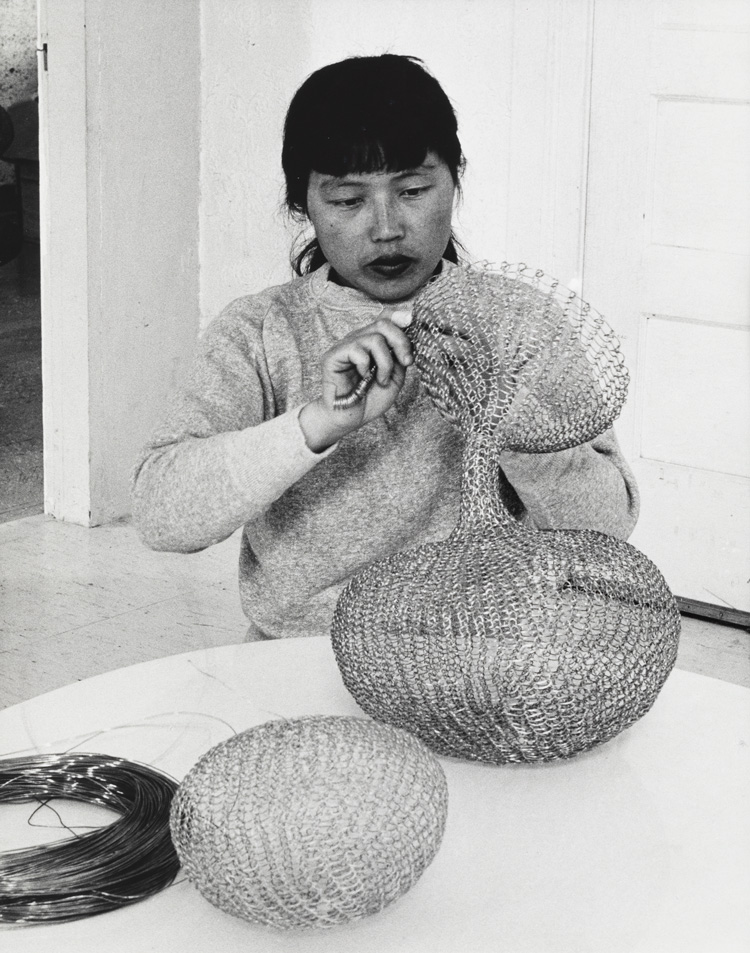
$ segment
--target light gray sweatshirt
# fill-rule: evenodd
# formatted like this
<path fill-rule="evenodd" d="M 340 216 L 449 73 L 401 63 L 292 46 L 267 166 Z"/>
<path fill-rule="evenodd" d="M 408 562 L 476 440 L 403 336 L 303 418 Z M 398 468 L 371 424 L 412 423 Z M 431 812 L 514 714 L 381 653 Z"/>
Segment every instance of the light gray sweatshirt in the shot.
<path fill-rule="evenodd" d="M 298 420 L 300 408 L 320 394 L 320 357 L 346 334 L 377 319 L 389 309 L 358 291 L 330 282 L 326 265 L 310 275 L 232 302 L 206 330 L 187 380 L 140 457 L 133 474 L 133 518 L 144 543 L 155 549 L 193 553 L 226 538 L 243 525 L 239 577 L 242 606 L 250 622 L 249 638 L 328 635 L 337 597 L 352 575 L 372 561 L 402 549 L 445 538 L 454 527 L 458 514 L 462 439 L 458 431 L 439 416 L 412 366 L 397 401 L 387 413 L 318 455 L 307 448 Z M 638 506 L 637 487 L 611 430 L 589 444 L 550 454 L 503 453 L 501 488 L 511 512 L 541 528 L 589 528 L 626 538 L 634 528 Z"/>

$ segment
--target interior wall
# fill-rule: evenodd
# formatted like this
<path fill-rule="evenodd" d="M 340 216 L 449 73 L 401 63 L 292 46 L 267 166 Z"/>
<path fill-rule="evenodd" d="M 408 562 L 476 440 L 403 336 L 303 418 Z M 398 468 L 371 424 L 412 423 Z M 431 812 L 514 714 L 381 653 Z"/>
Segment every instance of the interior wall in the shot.
<path fill-rule="evenodd" d="M 233 298 L 290 278 L 289 249 L 297 229 L 282 212 L 283 184 L 280 163 L 283 117 L 294 91 L 313 70 L 347 56 L 391 52 L 419 56 L 439 80 L 457 109 L 460 136 L 468 162 L 456 230 L 473 258 L 500 261 L 505 257 L 505 227 L 509 165 L 510 108 L 514 3 L 488 0 L 286 0 L 272 4 L 240 0 L 202 0 L 202 152 L 200 236 L 201 280 L 201 322 L 203 326 Z"/>
<path fill-rule="evenodd" d="M 90 351 L 100 357 L 90 367 L 92 521 L 105 522 L 130 511 L 128 476 L 145 438 L 163 414 L 166 399 L 180 377 L 195 340 L 198 322 L 199 263 L 198 252 L 200 61 L 199 3 L 160 3 L 147 0 L 128 0 L 127 4 L 87 0 L 87 45 L 89 137 L 89 271 Z"/>

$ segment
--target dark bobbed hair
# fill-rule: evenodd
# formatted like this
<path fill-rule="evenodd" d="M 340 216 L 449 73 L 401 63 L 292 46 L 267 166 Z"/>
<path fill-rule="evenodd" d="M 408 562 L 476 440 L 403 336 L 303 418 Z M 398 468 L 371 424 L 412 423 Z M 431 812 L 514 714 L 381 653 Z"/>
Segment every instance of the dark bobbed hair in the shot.
<path fill-rule="evenodd" d="M 450 101 L 438 82 L 415 57 L 391 54 L 376 56 L 352 57 L 322 68 L 309 76 L 293 97 L 285 119 L 282 158 L 286 186 L 285 204 L 293 217 L 306 218 L 309 176 L 312 171 L 337 176 L 358 173 L 403 171 L 421 165 L 430 150 L 446 162 L 457 188 L 465 162 L 458 137 L 456 116 Z M 312 238 L 301 251 L 292 253 L 292 267 L 298 276 L 314 270 L 326 262 L 317 240 Z M 457 262 L 457 241 L 452 234 L 443 257 Z"/>

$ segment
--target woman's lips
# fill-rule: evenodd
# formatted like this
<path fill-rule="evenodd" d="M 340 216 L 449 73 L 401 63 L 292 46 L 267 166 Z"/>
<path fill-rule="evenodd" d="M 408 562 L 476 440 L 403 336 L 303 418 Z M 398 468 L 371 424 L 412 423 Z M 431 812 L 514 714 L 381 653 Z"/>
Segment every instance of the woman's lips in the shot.
<path fill-rule="evenodd" d="M 399 277 L 404 274 L 409 267 L 414 263 L 414 259 L 407 256 L 400 255 L 396 256 L 382 256 L 370 262 L 366 267 L 382 277 L 389 278 Z"/>

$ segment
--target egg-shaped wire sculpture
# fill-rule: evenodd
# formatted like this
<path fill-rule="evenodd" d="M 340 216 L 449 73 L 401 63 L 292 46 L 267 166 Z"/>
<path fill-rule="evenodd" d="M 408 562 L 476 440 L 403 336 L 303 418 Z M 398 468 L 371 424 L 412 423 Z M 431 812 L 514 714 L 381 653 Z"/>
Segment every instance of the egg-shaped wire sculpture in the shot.
<path fill-rule="evenodd" d="M 369 719 L 341 716 L 312 716 L 266 722 L 214 747 L 199 760 L 180 785 L 171 810 L 171 833 L 186 875 L 206 899 L 222 910 L 251 922 L 280 929 L 335 926 L 376 913 L 410 889 L 436 855 L 442 839 L 447 813 L 447 781 L 437 758 L 414 735 Z"/>
<path fill-rule="evenodd" d="M 549 761 L 569 757 L 610 739 L 648 712 L 675 663 L 680 627 L 679 609 L 662 575 L 649 559 L 626 541 L 594 530 L 540 530 L 506 508 L 501 493 L 501 452 L 549 453 L 583 445 L 608 429 L 621 411 L 629 379 L 615 335 L 599 313 L 540 272 L 505 264 L 498 272 L 476 267 L 455 267 L 430 282 L 417 296 L 409 329 L 422 382 L 441 414 L 460 428 L 465 437 L 459 519 L 450 537 L 378 560 L 352 578 L 338 600 L 331 631 L 334 652 L 345 684 L 362 709 L 373 717 L 411 731 L 439 754 L 492 763 Z"/>

